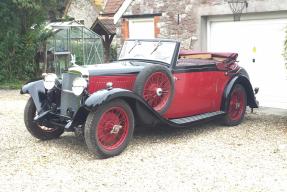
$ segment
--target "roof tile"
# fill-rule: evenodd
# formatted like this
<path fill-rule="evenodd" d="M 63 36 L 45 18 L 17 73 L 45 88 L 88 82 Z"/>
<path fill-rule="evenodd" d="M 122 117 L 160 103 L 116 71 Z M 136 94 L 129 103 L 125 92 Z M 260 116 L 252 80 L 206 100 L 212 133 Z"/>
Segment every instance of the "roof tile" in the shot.
<path fill-rule="evenodd" d="M 115 14 L 121 6 L 123 4 L 124 0 L 107 0 L 106 7 L 105 5 L 104 12 L 106 14 Z"/>

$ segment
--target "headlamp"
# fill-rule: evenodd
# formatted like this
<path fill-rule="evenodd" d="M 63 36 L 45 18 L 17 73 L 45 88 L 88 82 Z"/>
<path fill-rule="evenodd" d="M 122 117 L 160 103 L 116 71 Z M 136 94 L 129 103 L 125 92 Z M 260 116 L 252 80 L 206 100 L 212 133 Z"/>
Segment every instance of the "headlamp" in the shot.
<path fill-rule="evenodd" d="M 44 87 L 48 90 L 52 89 L 55 85 L 56 80 L 57 78 L 56 74 L 50 73 L 52 74 L 46 74 L 44 78 Z"/>
<path fill-rule="evenodd" d="M 83 92 L 86 87 L 87 89 L 87 82 L 84 78 L 80 77 L 76 77 L 78 78 L 74 79 L 72 86 L 72 90 L 73 92 L 76 96 L 80 96 Z"/>

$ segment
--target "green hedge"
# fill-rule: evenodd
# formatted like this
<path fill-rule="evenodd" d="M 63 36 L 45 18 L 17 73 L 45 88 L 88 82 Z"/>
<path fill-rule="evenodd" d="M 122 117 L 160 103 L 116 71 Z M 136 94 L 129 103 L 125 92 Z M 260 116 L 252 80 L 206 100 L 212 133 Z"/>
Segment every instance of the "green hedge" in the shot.
<path fill-rule="evenodd" d="M 48 0 L 50 1 L 42 0 L 0 0 L 0 16 L 1 20 L 0 35 L 0 85 L 9 84 L 14 81 L 16 85 L 20 81 L 27 80 L 33 77 L 37 74 L 38 67 L 36 64 L 34 59 L 37 48 L 45 36 L 46 35 L 43 31 L 43 24 L 48 16 L 48 12 L 50 12 L 57 8 L 56 4 L 57 4 L 59 0 Z"/>
<path fill-rule="evenodd" d="M 20 89 L 23 85 L 25 82 L 26 81 L 12 80 L 11 81 L 7 81 L 3 82 L 0 83 L 0 89 Z"/>

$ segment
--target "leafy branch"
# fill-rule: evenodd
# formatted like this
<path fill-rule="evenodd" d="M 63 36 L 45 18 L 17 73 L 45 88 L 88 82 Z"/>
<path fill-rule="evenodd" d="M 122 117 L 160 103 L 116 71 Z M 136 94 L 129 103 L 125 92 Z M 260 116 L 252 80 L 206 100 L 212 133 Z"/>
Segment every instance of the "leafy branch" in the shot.
<path fill-rule="evenodd" d="M 57 13 L 58 5 L 62 0 L 0 0 L 0 16 L 1 20 L 0 35 L 0 82 L 15 80 L 26 80 L 36 76 L 39 66 L 36 65 L 34 57 L 37 49 L 43 40 L 50 36 L 50 32 L 44 29 L 44 25 L 48 18 L 50 12 Z"/>

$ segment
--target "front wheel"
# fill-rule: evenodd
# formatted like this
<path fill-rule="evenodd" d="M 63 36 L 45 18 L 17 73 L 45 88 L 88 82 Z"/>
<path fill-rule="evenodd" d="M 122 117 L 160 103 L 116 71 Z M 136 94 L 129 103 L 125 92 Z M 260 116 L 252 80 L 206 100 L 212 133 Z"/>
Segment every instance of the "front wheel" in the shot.
<path fill-rule="evenodd" d="M 84 135 L 87 146 L 90 152 L 94 154 L 100 158 L 106 158 L 120 154 L 127 146 L 133 135 L 134 127 L 134 118 L 133 113 L 129 105 L 125 101 L 121 100 L 114 100 L 107 104 L 100 107 L 95 111 L 89 114 L 86 121 Z"/>
<path fill-rule="evenodd" d="M 36 109 L 34 102 L 32 98 L 29 98 L 29 99 L 25 107 L 24 114 L 24 121 L 27 129 L 31 134 L 32 135 L 38 139 L 43 140 L 48 140 L 57 138 L 64 133 L 64 128 L 50 128 L 43 126 L 38 123 L 35 122 L 34 119 L 37 114 Z"/>
<path fill-rule="evenodd" d="M 238 84 L 236 84 L 233 88 L 231 92 L 230 99 L 228 105 L 227 113 L 224 118 L 224 124 L 228 126 L 233 126 L 237 125 L 241 123 L 245 115 L 247 100 L 246 92 L 244 87 L 242 85 Z"/>

